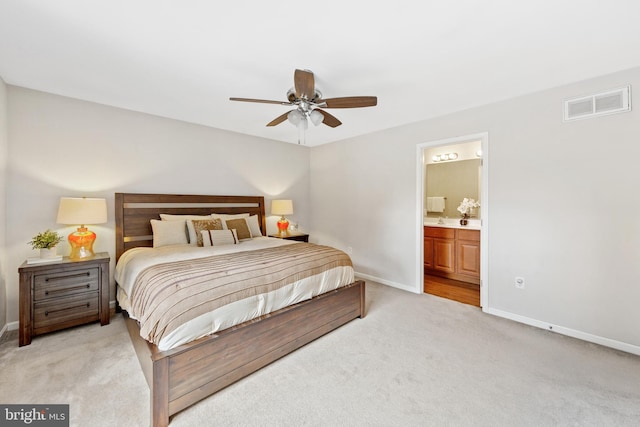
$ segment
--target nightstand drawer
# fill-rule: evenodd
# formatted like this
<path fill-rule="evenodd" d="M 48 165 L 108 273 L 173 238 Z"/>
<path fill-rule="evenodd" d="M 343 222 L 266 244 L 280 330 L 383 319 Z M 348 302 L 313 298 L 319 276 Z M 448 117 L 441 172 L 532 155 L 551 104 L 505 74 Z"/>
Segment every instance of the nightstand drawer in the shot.
<path fill-rule="evenodd" d="M 37 303 L 34 304 L 34 332 L 41 333 L 70 326 L 74 324 L 80 324 L 99 319 L 99 292 L 92 292 L 94 293 Z"/>
<path fill-rule="evenodd" d="M 99 268 L 90 268 L 85 269 L 34 275 L 34 301 L 40 301 L 52 298 L 74 295 L 99 290 Z"/>

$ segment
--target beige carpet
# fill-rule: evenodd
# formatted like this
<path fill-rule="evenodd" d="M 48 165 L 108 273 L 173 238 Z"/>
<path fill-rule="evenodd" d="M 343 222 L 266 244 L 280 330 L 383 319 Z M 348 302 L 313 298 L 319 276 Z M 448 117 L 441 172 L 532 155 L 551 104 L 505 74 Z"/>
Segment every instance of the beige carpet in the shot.
<path fill-rule="evenodd" d="M 429 295 L 415 295 L 373 283 L 367 283 L 368 316 L 352 322 L 173 417 L 171 426 L 563 426 L 640 426 L 640 357 L 620 352 L 483 314 L 479 309 Z M 69 403 L 72 426 L 147 426 L 149 422 L 149 392 L 121 317 L 117 315 L 109 326 L 89 325 L 34 338 L 30 346 L 17 348 L 17 339 L 0 344 L 0 403 Z"/>

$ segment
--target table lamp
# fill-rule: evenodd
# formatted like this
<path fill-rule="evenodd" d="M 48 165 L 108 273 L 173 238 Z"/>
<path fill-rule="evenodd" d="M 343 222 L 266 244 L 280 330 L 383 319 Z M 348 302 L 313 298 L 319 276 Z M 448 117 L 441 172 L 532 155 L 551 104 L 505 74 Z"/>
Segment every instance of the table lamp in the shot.
<path fill-rule="evenodd" d="M 94 257 L 93 246 L 96 238 L 96 234 L 85 227 L 86 224 L 101 224 L 107 222 L 107 210 L 106 199 L 102 198 L 72 198 L 62 197 L 60 201 L 57 219 L 57 223 L 69 225 L 80 225 L 77 230 L 67 236 L 71 247 L 71 253 L 69 257 L 72 260 L 77 260 L 88 259 Z"/>
<path fill-rule="evenodd" d="M 289 224 L 288 220 L 284 216 L 293 214 L 292 200 L 273 200 L 271 206 L 271 211 L 272 215 L 280 215 L 281 217 L 277 224 L 278 228 L 280 234 L 286 234 L 288 230 Z"/>

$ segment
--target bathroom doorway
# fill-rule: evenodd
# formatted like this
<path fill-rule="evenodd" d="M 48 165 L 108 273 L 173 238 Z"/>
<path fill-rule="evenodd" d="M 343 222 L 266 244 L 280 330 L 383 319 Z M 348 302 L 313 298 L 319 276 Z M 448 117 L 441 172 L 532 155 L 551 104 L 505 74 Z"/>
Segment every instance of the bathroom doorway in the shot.
<path fill-rule="evenodd" d="M 488 297 L 487 268 L 487 217 L 488 213 L 487 192 L 487 174 L 488 132 L 419 144 L 418 149 L 419 172 L 418 193 L 419 219 L 418 223 L 419 281 L 424 286 L 420 291 L 480 307 L 485 306 Z"/>

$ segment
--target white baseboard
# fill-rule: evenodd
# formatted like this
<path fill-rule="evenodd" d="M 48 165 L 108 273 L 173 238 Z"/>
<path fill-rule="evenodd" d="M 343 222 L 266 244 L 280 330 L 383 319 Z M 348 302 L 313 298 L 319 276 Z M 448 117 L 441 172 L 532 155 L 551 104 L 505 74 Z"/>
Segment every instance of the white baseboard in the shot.
<path fill-rule="evenodd" d="M 500 317 L 543 329 L 589 342 L 619 350 L 640 356 L 640 346 L 638 346 L 599 336 L 549 323 L 519 315 L 497 309 L 487 308 L 483 308 L 483 312 Z"/>
<path fill-rule="evenodd" d="M 15 322 L 10 322 L 6 325 L 8 331 L 18 330 L 19 326 L 19 321 L 13 321 Z"/>
<path fill-rule="evenodd" d="M 414 288 L 398 283 L 394 282 L 384 279 L 369 275 L 357 272 L 355 272 L 355 276 L 362 279 L 369 280 L 382 284 L 399 289 L 413 293 L 417 293 Z"/>

